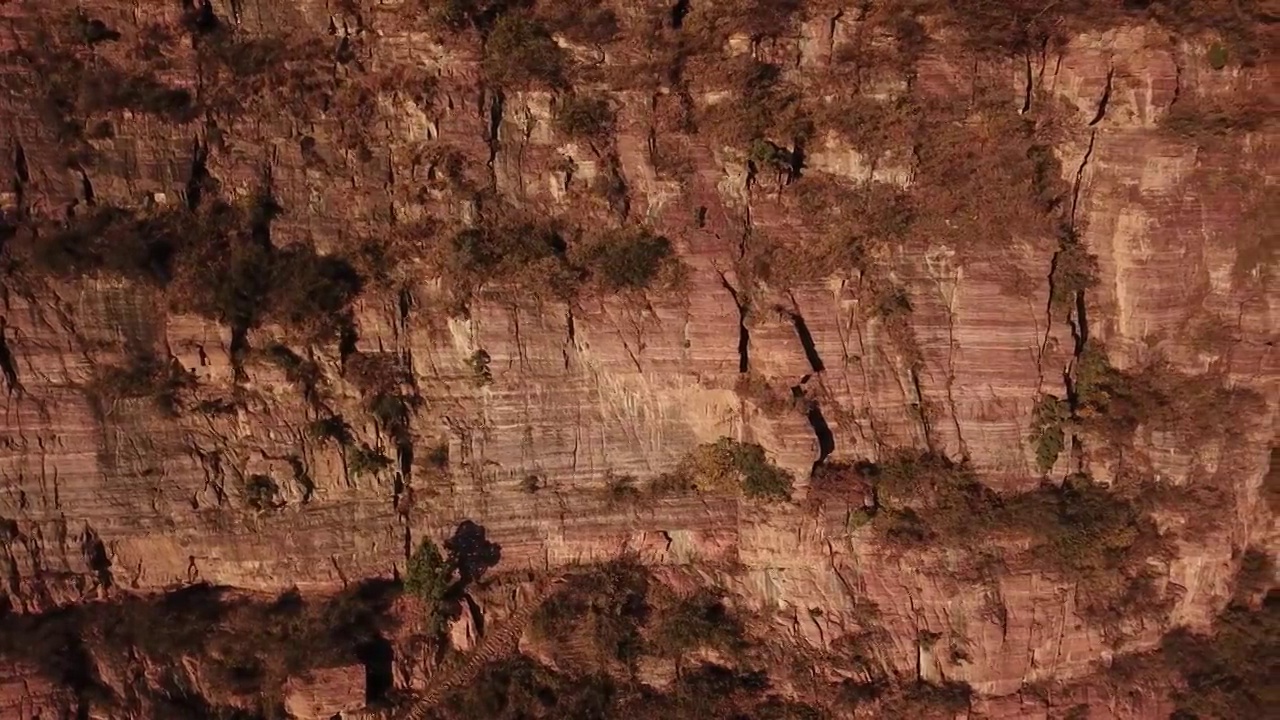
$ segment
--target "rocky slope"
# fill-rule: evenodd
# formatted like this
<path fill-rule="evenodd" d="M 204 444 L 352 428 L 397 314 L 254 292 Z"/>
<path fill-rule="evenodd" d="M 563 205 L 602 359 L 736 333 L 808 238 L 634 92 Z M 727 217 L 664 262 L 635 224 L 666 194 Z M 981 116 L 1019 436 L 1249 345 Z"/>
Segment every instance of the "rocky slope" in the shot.
<path fill-rule="evenodd" d="M 79 16 L 73 2 L 3 4 L 4 157 L 1 202 L 9 237 L 0 352 L 6 390 L 0 454 L 0 600 L 20 613 L 203 582 L 255 591 L 321 593 L 401 570 L 419 538 L 447 536 L 464 518 L 480 523 L 501 547 L 500 570 L 546 569 L 635 551 L 648 565 L 698 565 L 798 642 L 825 652 L 864 624 L 859 607 L 878 606 L 888 665 L 903 675 L 968 683 L 982 696 L 1011 696 L 1030 683 L 1085 676 L 1117 649 L 1107 629 L 1079 614 L 1078 583 L 1033 565 L 976 575 L 950 547 L 932 548 L 927 562 L 887 547 L 854 521 L 862 497 L 818 500 L 808 481 L 817 464 L 883 460 L 904 447 L 965 461 L 990 489 L 1017 494 L 1083 471 L 1102 483 L 1150 482 L 1172 500 L 1153 511 L 1175 552 L 1153 562 L 1168 617 L 1126 625 L 1121 647 L 1148 648 L 1173 623 L 1205 627 L 1226 600 L 1244 547 L 1274 548 L 1277 531 L 1264 497 L 1278 406 L 1275 180 L 1274 67 L 1268 56 L 1249 57 L 1223 28 L 1129 14 L 1093 24 L 1049 14 L 1043 41 L 990 49 L 945 13 L 924 14 L 909 33 L 890 12 L 816 1 L 762 30 L 736 10 L 693 3 L 607 2 L 618 28 L 607 43 L 538 7 L 566 59 L 571 86 L 607 97 L 615 116 L 607 136 L 573 137 L 555 120 L 571 93 L 535 77 L 498 82 L 475 27 L 447 31 L 415 2 L 215 1 L 208 5 L 104 0 Z M 280 210 L 267 224 L 270 244 L 350 257 L 377 248 L 384 277 L 366 277 L 340 338 L 320 339 L 276 318 L 242 329 L 187 307 L 180 292 L 104 271 L 53 274 L 26 260 L 29 226 L 73 223 L 104 208 L 197 209 L 212 196 L 247 199 L 267 191 Z M 671 241 L 685 274 L 674 289 L 555 297 L 498 273 L 460 309 L 436 254 L 449 235 L 502 203 L 513 213 L 558 220 L 574 243 L 604 227 L 642 225 Z M 721 436 L 760 445 L 796 482 L 790 503 L 765 503 L 725 492 L 667 496 L 621 504 L 607 490 L 621 476 L 646 484 Z M 1074 388 L 1087 350 L 1134 378 L 1162 360 L 1162 417 L 1140 416 L 1127 434 L 1095 421 Z M 96 381 L 141 353 L 171 359 L 193 375 L 174 414 L 134 392 L 103 396 Z M 396 392 L 418 398 L 404 428 L 371 411 L 351 359 L 373 357 L 408 369 Z M 1046 395 L 1073 405 L 1060 445 L 1046 458 L 1034 435 Z M 10 673 L 21 714 L 55 690 L 18 667 Z M 781 76 L 762 98 L 732 70 L 751 57 Z M 881 191 L 913 203 L 905 230 L 867 206 Z M 866 238 L 866 262 L 846 263 L 817 249 L 849 235 Z M 326 442 L 308 428 L 332 414 L 348 422 L 355 445 Z M 274 342 L 313 364 L 309 381 L 271 358 Z M 361 442 L 395 463 L 353 473 L 351 455 Z M 775 111 L 762 132 L 741 134 L 752 106 Z M 801 135 L 776 130 L 798 106 L 810 120 Z M 1075 256 L 1097 258 L 1083 281 L 1064 271 Z M 97 79 L 77 85 L 65 78 L 77 68 Z"/>

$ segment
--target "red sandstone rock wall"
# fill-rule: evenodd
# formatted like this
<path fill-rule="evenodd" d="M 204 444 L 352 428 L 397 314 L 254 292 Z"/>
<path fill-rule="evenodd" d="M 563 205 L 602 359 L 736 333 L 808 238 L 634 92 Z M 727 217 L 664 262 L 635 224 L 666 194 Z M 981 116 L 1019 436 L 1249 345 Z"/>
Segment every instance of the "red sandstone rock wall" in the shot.
<path fill-rule="evenodd" d="M 449 472 L 435 478 L 420 451 L 407 490 L 390 476 L 350 478 L 335 450 L 316 443 L 303 430 L 314 417 L 298 389 L 268 363 L 250 361 L 240 383 L 232 376 L 229 329 L 202 318 L 169 312 L 153 292 L 108 278 L 3 289 L 3 349 L 10 359 L 0 436 L 0 593 L 27 612 L 114 592 L 157 590 L 196 580 L 262 590 L 321 590 L 403 566 L 407 537 L 444 533 L 463 517 L 480 521 L 503 548 L 503 567 L 546 566 L 637 549 L 654 564 L 725 560 L 742 569 L 730 579 L 749 605 L 775 610 L 804 640 L 822 647 L 858 623 L 849 616 L 860 597 L 881 606 L 897 666 L 933 678 L 966 680 L 983 694 L 1008 695 L 1029 681 L 1083 674 L 1109 651 L 1098 631 L 1076 618 L 1070 586 L 1036 574 L 1001 577 L 996 587 L 940 579 L 872 549 L 839 518 L 815 517 L 798 505 L 765 509 L 734 499 L 669 499 L 644 508 L 611 508 L 601 492 L 606 471 L 646 478 L 670 469 L 696 444 L 728 435 L 757 443 L 802 480 L 822 450 L 804 414 L 770 413 L 735 392 L 740 360 L 733 254 L 743 222 L 785 244 L 806 232 L 782 193 L 747 183 L 743 162 L 698 135 L 687 149 L 694 166 L 684 186 L 657 173 L 647 147 L 665 97 L 618 82 L 617 156 L 633 218 L 671 237 L 690 269 L 687 297 L 653 298 L 647 307 L 596 299 L 578 305 L 478 303 L 464 320 L 443 313 L 438 284 L 407 260 L 408 294 L 368 291 L 355 308 L 359 350 L 407 357 L 425 402 L 412 427 L 421 445 L 448 444 Z M 950 102 L 962 102 L 978 79 L 1004 87 L 1009 103 L 1051 103 L 1064 108 L 1057 155 L 1083 244 L 1099 258 L 1100 282 L 1087 296 L 1091 330 L 1121 368 L 1161 350 L 1177 368 L 1259 392 L 1266 408 L 1196 446 L 1148 432 L 1135 448 L 1152 473 L 1175 484 L 1205 476 L 1235 489 L 1223 528 L 1179 553 L 1168 582 L 1182 588 L 1174 619 L 1204 623 L 1226 596 L 1235 548 L 1276 537 L 1257 499 L 1273 438 L 1277 391 L 1275 266 L 1245 260 L 1257 233 L 1256 204 L 1274 197 L 1276 134 L 1270 126 L 1202 147 L 1159 126 L 1173 105 L 1207 97 L 1274 93 L 1272 67 L 1211 69 L 1204 40 L 1138 25 L 1078 35 L 1057 53 L 1021 60 L 974 62 L 957 46 L 936 42 L 920 62 L 915 83 Z M 365 157 L 330 142 L 348 117 L 300 121 L 269 106 L 229 123 L 176 125 L 125 112 L 113 113 L 114 137 L 92 141 L 97 160 L 69 168 L 65 147 L 19 92 L 0 104 L 2 205 L 58 213 L 71 206 L 183 203 L 196 147 L 208 146 L 208 171 L 229 195 L 248 194 L 268 171 L 283 214 L 273 227 L 273 241 L 340 249 L 430 212 L 463 216 L 468 209 L 440 193 L 428 150 L 448 144 L 482 174 L 493 146 L 492 177 L 501 195 L 532 208 L 583 213 L 585 187 L 602 168 L 589 150 L 558 139 L 550 126 L 550 93 L 509 92 L 495 143 L 478 92 L 476 48 L 411 20 L 411 3 L 381 2 L 349 14 L 341 2 L 214 2 L 214 12 L 244 32 L 360 37 L 372 63 L 414 62 L 439 75 L 439 98 L 427 110 L 387 93 Z M 833 459 L 875 458 L 888 447 L 927 446 L 971 462 L 997 489 L 1028 489 L 1039 482 L 1027 436 L 1038 394 L 1057 391 L 1072 359 L 1072 326 L 1045 312 L 1055 239 L 1028 235 L 999 246 L 955 247 L 943 231 L 925 247 L 904 247 L 884 260 L 913 306 L 910 322 L 924 363 L 914 384 L 893 342 L 856 292 L 856 277 L 814 277 L 788 288 L 764 287 L 746 318 L 751 370 L 783 390 L 799 384 L 819 404 L 834 437 Z M 164 418 L 142 399 L 96 410 L 81 389 L 96 366 L 123 358 L 125 337 L 141 337 L 197 373 L 201 398 L 229 397 L 237 385 L 244 405 L 231 415 Z M 806 18 L 795 34 L 767 48 L 806 91 L 821 92 L 835 42 L 857 31 L 854 15 Z M 877 166 L 836 139 L 811 151 L 810 165 L 836 176 L 914 182 L 909 147 Z M 14 2 L 0 6 L 4 78 L 20 82 L 31 72 L 10 54 L 35 40 L 36 22 L 72 4 Z M 112 58 L 151 24 L 177 24 L 179 4 L 103 1 L 92 12 L 125 38 L 99 51 Z M 358 392 L 339 377 L 337 347 L 317 347 L 332 407 L 361 419 Z M 236 490 L 237 479 L 258 472 L 277 479 L 285 506 L 271 513 L 252 510 Z M 920 630 L 965 637 L 971 652 L 962 664 L 919 649 Z M 195 87 L 195 55 L 181 34 L 169 52 L 172 82 Z M 603 89 L 640 60 L 622 49 L 603 53 Z M 477 386 L 467 359 L 480 348 L 491 356 L 492 384 Z M 388 448 L 371 418 L 352 427 L 362 441 Z M 1087 455 L 1083 465 L 1099 478 L 1116 471 L 1114 459 Z M 254 331 L 253 345 L 289 339 L 285 328 Z M 303 138 L 317 138 L 322 164 L 304 158 Z M 555 168 L 561 154 L 576 161 L 571 181 Z M 547 489 L 529 495 L 521 482 L 536 473 Z M 717 91 L 711 81 L 695 85 L 703 103 Z M 807 355 L 795 318 L 813 337 Z M 1072 470 L 1065 453 L 1052 476 Z"/>

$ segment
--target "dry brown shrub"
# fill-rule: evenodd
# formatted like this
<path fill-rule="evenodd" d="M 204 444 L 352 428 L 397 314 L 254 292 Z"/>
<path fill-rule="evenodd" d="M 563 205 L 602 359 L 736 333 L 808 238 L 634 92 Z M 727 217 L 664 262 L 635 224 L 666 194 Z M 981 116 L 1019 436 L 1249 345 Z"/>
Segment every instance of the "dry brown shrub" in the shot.
<path fill-rule="evenodd" d="M 797 400 L 789 390 L 779 389 L 757 372 L 749 372 L 740 375 L 735 382 L 734 389 L 738 396 L 753 403 L 767 414 L 776 415 L 804 410 L 798 406 Z"/>
<path fill-rule="evenodd" d="M 780 146 L 790 146 L 799 138 L 808 136 L 812 130 L 812 124 L 803 105 L 800 89 L 784 78 L 780 66 L 760 62 L 750 56 L 717 60 L 720 87 L 730 90 L 731 96 L 700 109 L 697 119 L 698 132 L 723 145 L 747 152 L 755 141 L 771 141 Z"/>

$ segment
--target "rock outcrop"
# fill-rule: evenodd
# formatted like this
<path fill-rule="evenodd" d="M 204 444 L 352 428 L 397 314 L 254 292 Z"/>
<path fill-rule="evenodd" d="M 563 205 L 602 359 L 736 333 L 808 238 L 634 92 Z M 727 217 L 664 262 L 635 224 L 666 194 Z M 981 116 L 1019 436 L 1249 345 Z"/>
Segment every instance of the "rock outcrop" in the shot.
<path fill-rule="evenodd" d="M 1183 543 L 1163 571 L 1174 621 L 1204 626 L 1228 596 L 1240 549 L 1277 538 L 1259 491 L 1271 461 L 1280 379 L 1275 343 L 1280 314 L 1274 267 L 1277 134 L 1269 122 L 1206 138 L 1169 129 L 1177 113 L 1252 97 L 1274 98 L 1274 65 L 1214 67 L 1210 38 L 1139 21 L 1080 33 L 1028 56 L 976 56 L 942 30 L 909 72 L 864 67 L 866 91 L 881 99 L 905 90 L 954 105 L 985 92 L 1026 113 L 1044 112 L 1062 219 L 1097 262 L 1096 283 L 1065 309 L 1054 306 L 1053 269 L 1061 247 L 1052 230 L 1018 224 L 999 192 L 930 227 L 932 234 L 877 250 L 881 277 L 827 267 L 794 281 L 750 275 L 750 243 L 782 253 L 827 232 L 826 218 L 805 214 L 796 194 L 812 180 L 916 189 L 932 168 L 904 141 L 871 158 L 833 131 L 813 142 L 798 181 L 774 178 L 710 133 L 674 133 L 670 115 L 709 106 L 726 89 L 713 72 L 653 88 L 640 75 L 657 51 L 630 43 L 587 50 L 561 42 L 593 62 L 578 85 L 608 93 L 618 113 L 611 150 L 564 138 L 553 121 L 562 92 L 486 89 L 475 32 L 443 36 L 409 2 L 215 1 L 203 7 L 240 35 L 342 46 L 369 73 L 409 66 L 427 71 L 435 98 L 419 103 L 412 85 L 384 85 L 361 106 L 368 114 L 293 113 L 281 97 L 242 98 L 248 110 L 179 121 L 128 107 L 95 108 L 81 139 L 70 142 L 44 114 L 51 77 L 30 59 L 77 19 L 71 1 L 0 5 L 4 87 L 0 208 L 6 218 L 65 218 L 101 208 L 194 206 L 209 177 L 232 199 L 268 189 L 281 210 L 270 226 L 272 244 L 353 253 L 429 217 L 462 224 L 478 204 L 449 188 L 475 181 L 515 206 L 594 228 L 626 218 L 669 238 L 687 269 L 683 293 L 574 299 L 480 297 L 453 315 L 446 286 L 418 256 L 391 259 L 393 283 L 370 283 L 353 306 L 351 337 L 315 345 L 270 322 L 240 338 L 225 324 L 173 308 L 160 290 L 103 274 L 69 279 L 14 271 L 4 276 L 0 352 L 5 391 L 0 437 L 0 599 L 18 612 L 204 582 L 260 591 L 330 592 L 361 578 L 403 572 L 409 548 L 472 518 L 502 547 L 500 570 L 555 567 L 634 552 L 653 565 L 703 563 L 748 606 L 772 614 L 800 641 L 823 650 L 860 626 L 859 607 L 878 606 L 891 665 L 906 676 L 968 682 L 980 695 L 1005 696 L 1032 682 L 1085 675 L 1113 651 L 1102 631 L 1079 617 L 1073 584 L 1035 570 L 981 579 L 950 577 L 883 550 L 847 521 L 854 507 L 805 505 L 814 463 L 879 459 L 894 448 L 917 447 L 969 462 L 992 489 L 1017 493 L 1083 469 L 1102 481 L 1142 474 L 1173 490 L 1215 486 L 1227 495 L 1213 528 Z M 1121 455 L 1082 429 L 1044 473 L 1030 436 L 1042 396 L 1066 397 L 1084 337 L 1104 344 L 1109 362 L 1123 371 L 1162 357 L 1174 371 L 1257 399 L 1218 409 L 1229 424 L 1188 441 L 1176 432 L 1142 427 Z M 695 495 L 620 505 L 607 494 L 608 477 L 655 478 L 720 436 L 756 443 L 796 479 L 794 502 L 771 506 L 735 496 Z M 157 81 L 197 94 L 208 69 L 180 3 L 95 2 L 92 17 L 119 37 L 79 51 L 93 67 L 133 67 L 151 41 L 165 57 Z M 734 36 L 722 52 L 777 61 L 806 103 L 847 100 L 834 50 L 862 33 L 858 13 L 809 10 L 790 31 L 764 43 Z M 171 359 L 195 377 L 192 404 L 173 418 L 145 397 L 103 401 L 88 390 L 102 369 L 126 362 L 140 347 Z M 405 364 L 421 404 L 412 414 L 410 453 L 374 415 L 343 367 L 354 352 Z M 354 474 L 347 451 L 307 430 L 321 415 L 298 381 L 258 351 L 280 342 L 317 365 L 323 406 L 346 419 L 355 438 L 395 460 L 394 468 Z M 296 689 L 288 704 L 298 718 L 356 708 L 355 675 Z M 0 672 L 0 710 L 26 718 L 53 689 L 19 668 Z M 964 134 L 972 162 L 999 177 L 999 128 Z M 877 310 L 872 281 L 896 285 L 909 311 L 901 334 Z M 616 3 L 623 32 L 634 38 L 664 3 Z M 245 488 L 258 475 L 271 479 L 272 500 L 263 507 Z M 1130 647 L 1150 646 L 1164 628 L 1148 627 L 1130 636 Z M 1035 716 L 1010 700 L 989 717 Z M 683 155 L 683 173 L 659 165 L 662 152 Z M 989 223 L 992 242 L 974 242 L 969 224 Z M 742 392 L 749 376 L 767 392 Z"/>

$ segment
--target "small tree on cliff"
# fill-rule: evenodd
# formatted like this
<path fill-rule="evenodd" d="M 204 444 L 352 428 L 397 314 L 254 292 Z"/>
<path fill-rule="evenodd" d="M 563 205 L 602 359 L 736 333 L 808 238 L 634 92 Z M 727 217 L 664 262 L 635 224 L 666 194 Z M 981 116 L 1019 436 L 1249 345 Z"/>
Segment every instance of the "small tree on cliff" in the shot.
<path fill-rule="evenodd" d="M 435 543 L 429 539 L 424 539 L 410 559 L 406 572 L 404 583 L 405 590 L 433 607 L 439 605 L 452 582 L 455 570 L 452 563 L 446 561 Z"/>

